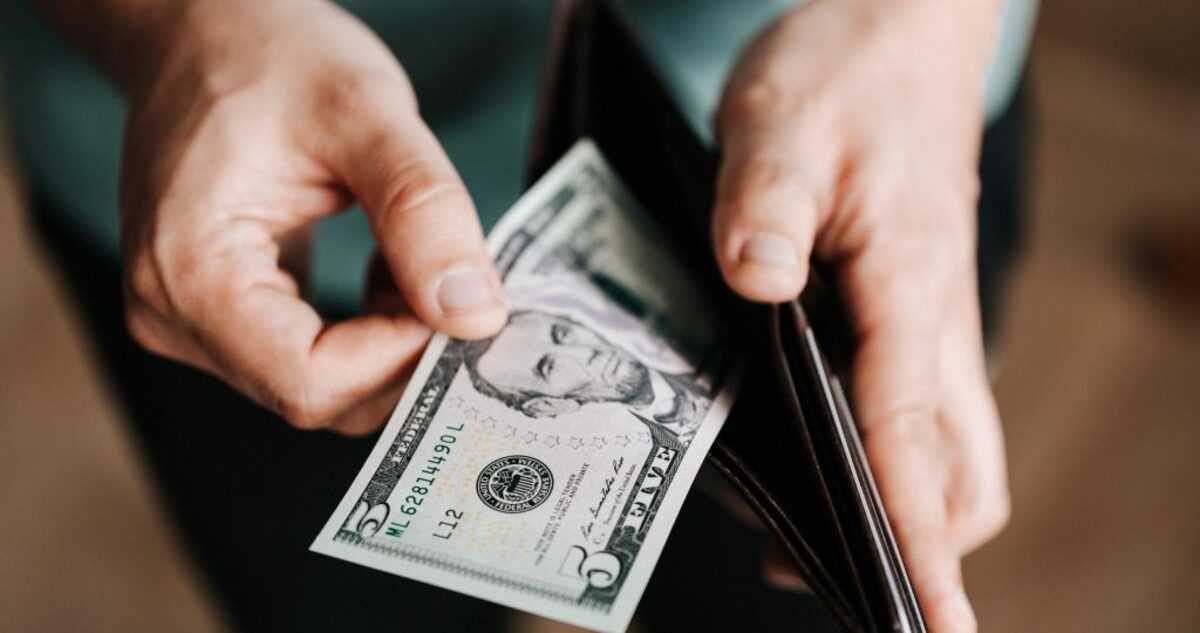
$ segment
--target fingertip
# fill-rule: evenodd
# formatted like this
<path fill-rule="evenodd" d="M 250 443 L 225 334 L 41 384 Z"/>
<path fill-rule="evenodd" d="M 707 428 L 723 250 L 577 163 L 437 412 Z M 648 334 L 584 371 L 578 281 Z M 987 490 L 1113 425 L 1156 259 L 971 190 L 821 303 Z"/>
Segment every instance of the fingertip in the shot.
<path fill-rule="evenodd" d="M 810 593 L 811 591 L 806 582 L 795 571 L 768 567 L 764 571 L 765 579 L 768 584 L 780 590 L 798 593 Z"/>
<path fill-rule="evenodd" d="M 796 567 L 777 545 L 773 545 L 767 549 L 764 559 L 763 569 L 764 577 L 767 583 L 779 589 L 793 592 L 810 593 L 811 589 L 800 574 Z"/>
<path fill-rule="evenodd" d="M 780 270 L 759 264 L 738 263 L 733 269 L 726 272 L 726 279 L 732 289 L 744 298 L 753 302 L 773 304 L 790 301 L 798 296 L 803 288 L 800 273 Z"/>
<path fill-rule="evenodd" d="M 932 630 L 941 632 L 964 633 L 974 633 L 978 628 L 976 617 L 964 590 L 960 586 L 935 599 L 932 612 L 928 614 Z"/>
<path fill-rule="evenodd" d="M 785 236 L 769 232 L 758 232 L 745 237 L 726 251 L 730 254 L 724 267 L 727 283 L 739 294 L 752 301 L 767 303 L 778 303 L 794 299 L 803 288 L 807 273 L 807 264 L 800 256 L 793 240 Z"/>
<path fill-rule="evenodd" d="M 933 631 L 956 633 L 973 633 L 978 629 L 975 615 L 965 591 L 959 558 L 944 547 L 934 546 L 932 542 L 928 542 L 923 552 L 910 546 L 905 555 L 908 559 L 911 578 L 923 611 Z"/>
<path fill-rule="evenodd" d="M 438 313 L 434 327 L 450 336 L 463 339 L 477 339 L 489 337 L 497 333 L 507 321 L 507 307 L 504 300 L 502 287 L 494 271 L 476 266 L 458 266 L 447 270 L 434 282 L 434 291 Z"/>
<path fill-rule="evenodd" d="M 387 421 L 401 397 L 404 385 L 412 373 L 405 370 L 402 381 L 338 416 L 330 425 L 330 429 L 334 432 L 352 438 L 363 437 L 377 432 Z"/>
<path fill-rule="evenodd" d="M 484 309 L 462 314 L 447 315 L 437 329 L 442 332 L 454 338 L 465 340 L 475 340 L 488 338 L 497 334 L 507 322 L 508 318 L 507 308 L 502 304 Z"/>

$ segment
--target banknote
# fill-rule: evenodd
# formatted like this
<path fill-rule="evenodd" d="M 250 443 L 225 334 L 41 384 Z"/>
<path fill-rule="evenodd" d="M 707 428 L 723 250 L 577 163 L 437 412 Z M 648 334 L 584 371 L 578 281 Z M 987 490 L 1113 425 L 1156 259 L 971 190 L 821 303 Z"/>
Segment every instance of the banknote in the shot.
<path fill-rule="evenodd" d="M 313 551 L 588 628 L 619 631 L 627 627 L 690 486 L 728 412 L 736 380 L 736 362 L 704 291 L 679 260 L 669 237 L 641 209 L 592 142 L 583 139 L 503 217 L 487 239 L 504 286 L 510 312 L 508 324 L 490 340 L 464 341 L 438 336 L 432 340 L 369 459 L 312 545 Z"/>

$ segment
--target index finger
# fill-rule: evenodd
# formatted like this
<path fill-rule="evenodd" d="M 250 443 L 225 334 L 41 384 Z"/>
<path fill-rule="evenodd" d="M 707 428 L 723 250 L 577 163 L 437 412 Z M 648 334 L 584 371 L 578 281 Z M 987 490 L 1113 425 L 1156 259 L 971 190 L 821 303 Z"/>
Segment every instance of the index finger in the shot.
<path fill-rule="evenodd" d="M 260 403 L 277 412 L 298 428 L 313 429 L 330 426 L 343 411 L 375 399 L 396 387 L 419 356 L 430 332 L 413 315 L 400 312 L 373 312 L 340 322 L 328 323 L 300 297 L 295 282 L 265 253 L 246 249 L 218 269 L 195 280 L 194 296 L 206 298 L 188 311 L 192 327 L 224 377 Z"/>
<path fill-rule="evenodd" d="M 435 135 L 422 120 L 414 106 L 398 107 L 405 97 L 405 86 L 399 82 L 383 83 L 361 89 L 358 97 L 344 100 L 347 117 L 335 117 L 327 134 L 334 139 L 321 148 L 327 162 L 361 201 L 383 256 L 399 290 L 416 315 L 433 328 L 457 338 L 474 339 L 495 335 L 507 319 L 502 287 L 485 244 L 484 235 L 471 196 Z"/>
<path fill-rule="evenodd" d="M 940 402 L 936 340 L 943 319 L 942 296 L 936 273 L 927 270 L 929 260 L 921 257 L 906 258 L 879 251 L 853 257 L 845 272 L 844 285 L 851 302 L 859 338 L 859 349 L 854 368 L 854 395 L 867 454 L 895 534 L 923 610 L 935 631 L 975 631 L 975 620 L 964 591 L 957 549 L 949 534 L 945 497 L 946 483 L 938 416 Z"/>

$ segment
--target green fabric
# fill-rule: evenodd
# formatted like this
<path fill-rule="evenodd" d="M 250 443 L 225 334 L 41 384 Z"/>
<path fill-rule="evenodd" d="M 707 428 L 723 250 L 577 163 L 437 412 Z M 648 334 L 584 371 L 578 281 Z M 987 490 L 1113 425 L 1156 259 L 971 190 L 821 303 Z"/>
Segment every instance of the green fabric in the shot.
<path fill-rule="evenodd" d="M 520 193 L 541 57 L 552 3 L 545 0 L 508 0 L 492 3 L 462 0 L 347 0 L 341 4 L 373 27 L 401 60 L 414 83 L 425 116 L 465 180 L 487 229 Z M 10 130 L 28 175 L 87 240 L 116 256 L 118 247 L 117 186 L 124 106 L 120 96 L 90 64 L 14 0 L 0 0 L 0 53 Z M 792 1 L 784 0 L 626 0 L 629 10 L 695 128 L 704 138 L 711 139 L 709 123 L 725 75 L 743 44 Z M 312 291 L 318 302 L 328 305 L 358 305 L 363 275 L 373 244 L 362 214 L 356 208 L 319 225 Z M 998 115 L 1009 99 L 1022 66 L 1036 8 L 1036 0 L 1010 0 L 987 87 L 988 116 Z"/>

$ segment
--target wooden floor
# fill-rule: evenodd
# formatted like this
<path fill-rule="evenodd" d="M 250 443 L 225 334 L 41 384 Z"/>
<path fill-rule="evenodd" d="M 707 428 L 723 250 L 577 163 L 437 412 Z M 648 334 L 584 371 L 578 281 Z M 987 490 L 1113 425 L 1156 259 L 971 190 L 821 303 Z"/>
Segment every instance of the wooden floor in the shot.
<path fill-rule="evenodd" d="M 1200 310 L 1173 301 L 1140 284 L 1127 262 L 1131 236 L 1145 225 L 1200 212 L 1200 2 L 1053 0 L 1046 5 L 1035 49 L 1033 76 L 1039 133 L 1029 241 L 1004 318 L 1003 364 L 996 387 L 1006 425 L 1014 499 L 1013 524 L 998 540 L 967 560 L 967 582 L 985 631 L 1200 631 Z M 0 632 L 220 631 L 221 625 L 200 593 L 162 519 L 60 293 L 27 238 L 11 163 L 0 164 L 0 484 Z"/>

